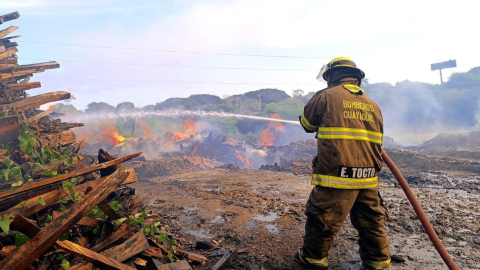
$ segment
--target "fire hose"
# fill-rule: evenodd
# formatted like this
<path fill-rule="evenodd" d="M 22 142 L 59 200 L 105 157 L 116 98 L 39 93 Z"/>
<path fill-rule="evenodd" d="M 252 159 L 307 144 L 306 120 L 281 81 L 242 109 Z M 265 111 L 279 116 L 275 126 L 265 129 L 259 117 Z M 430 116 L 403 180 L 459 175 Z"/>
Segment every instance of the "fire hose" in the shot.
<path fill-rule="evenodd" d="M 450 270 L 454 269 L 455 270 L 460 269 L 453 260 L 450 255 L 441 242 L 433 227 L 429 221 L 427 217 L 423 211 L 415 195 L 409 186 L 407 182 L 399 170 L 390 158 L 385 151 L 382 151 L 382 157 L 384 161 L 392 173 L 395 177 L 405 193 L 416 214 L 421 222 L 434 246 L 441 257 Z"/>

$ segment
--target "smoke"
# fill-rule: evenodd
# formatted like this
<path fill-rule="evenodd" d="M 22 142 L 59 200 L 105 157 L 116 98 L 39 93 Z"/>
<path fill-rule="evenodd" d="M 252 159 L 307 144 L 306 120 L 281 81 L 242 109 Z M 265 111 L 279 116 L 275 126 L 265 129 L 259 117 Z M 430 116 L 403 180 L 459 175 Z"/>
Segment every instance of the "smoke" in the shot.
<path fill-rule="evenodd" d="M 377 102 L 382 110 L 384 121 L 384 132 L 386 136 L 391 137 L 405 145 L 417 145 L 426 140 L 432 138 L 440 132 L 448 130 L 448 125 L 445 125 L 444 110 L 438 96 L 427 84 L 410 82 L 406 81 L 393 86 L 389 84 L 383 83 L 371 85 L 367 87 L 367 93 L 373 100 Z"/>

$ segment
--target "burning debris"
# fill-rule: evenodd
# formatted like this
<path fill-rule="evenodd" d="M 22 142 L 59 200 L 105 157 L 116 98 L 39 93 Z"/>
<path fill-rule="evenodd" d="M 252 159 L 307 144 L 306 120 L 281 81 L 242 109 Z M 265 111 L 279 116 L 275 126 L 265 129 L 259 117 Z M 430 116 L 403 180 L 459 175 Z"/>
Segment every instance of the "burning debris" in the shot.
<path fill-rule="evenodd" d="M 210 131 L 200 131 L 199 126 L 193 118 L 187 118 L 184 122 L 182 130 L 175 130 L 165 133 L 163 136 L 153 139 L 147 125 L 142 121 L 136 120 L 136 124 L 141 123 L 149 136 L 141 138 L 135 137 L 126 138 L 119 134 L 118 130 L 112 125 L 105 125 L 98 144 L 91 145 L 87 145 L 84 150 L 85 153 L 93 154 L 96 147 L 101 146 L 107 149 L 112 155 L 119 156 L 124 155 L 128 153 L 142 151 L 146 159 L 150 162 L 155 162 L 173 157 L 183 157 L 184 161 L 189 162 L 204 169 L 208 169 L 228 164 L 232 164 L 240 168 L 253 169 L 261 165 L 251 161 L 249 157 L 250 153 L 249 149 L 257 146 L 253 144 L 248 145 L 235 139 L 226 137 L 228 134 L 218 135 Z"/>
<path fill-rule="evenodd" d="M 262 131 L 261 136 L 257 142 L 257 144 L 262 145 L 269 146 L 273 146 L 276 141 L 278 137 L 278 133 L 283 133 L 285 130 L 283 125 L 281 122 L 271 121 L 268 128 Z M 279 114 L 274 114 L 276 115 L 272 115 L 268 118 L 278 119 L 281 119 Z"/>

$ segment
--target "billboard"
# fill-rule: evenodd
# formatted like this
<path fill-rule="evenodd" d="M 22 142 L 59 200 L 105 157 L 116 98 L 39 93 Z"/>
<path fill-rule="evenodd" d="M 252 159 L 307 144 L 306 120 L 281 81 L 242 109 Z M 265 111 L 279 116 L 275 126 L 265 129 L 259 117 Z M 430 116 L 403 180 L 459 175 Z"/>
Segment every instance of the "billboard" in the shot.
<path fill-rule="evenodd" d="M 456 64 L 456 60 L 451 60 L 447 61 L 438 63 L 431 64 L 431 71 L 436 70 L 448 68 L 452 68 L 457 66 Z"/>

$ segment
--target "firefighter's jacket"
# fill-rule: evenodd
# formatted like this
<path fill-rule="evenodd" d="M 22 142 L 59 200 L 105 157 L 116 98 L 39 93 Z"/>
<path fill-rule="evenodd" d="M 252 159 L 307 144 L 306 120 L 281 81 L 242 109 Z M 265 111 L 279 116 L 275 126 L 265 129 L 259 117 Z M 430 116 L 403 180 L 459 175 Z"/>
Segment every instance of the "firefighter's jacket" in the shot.
<path fill-rule="evenodd" d="M 380 108 L 376 103 L 369 98 L 363 89 L 353 84 L 342 82 L 337 85 L 317 92 L 309 101 L 304 108 L 304 113 L 300 118 L 300 122 L 306 132 L 317 132 L 316 138 L 318 142 L 317 155 L 313 163 L 313 171 L 312 184 L 327 187 L 343 189 L 356 189 L 373 188 L 378 186 L 378 173 L 381 169 L 383 162 L 381 155 L 383 134 L 383 119 Z"/>

